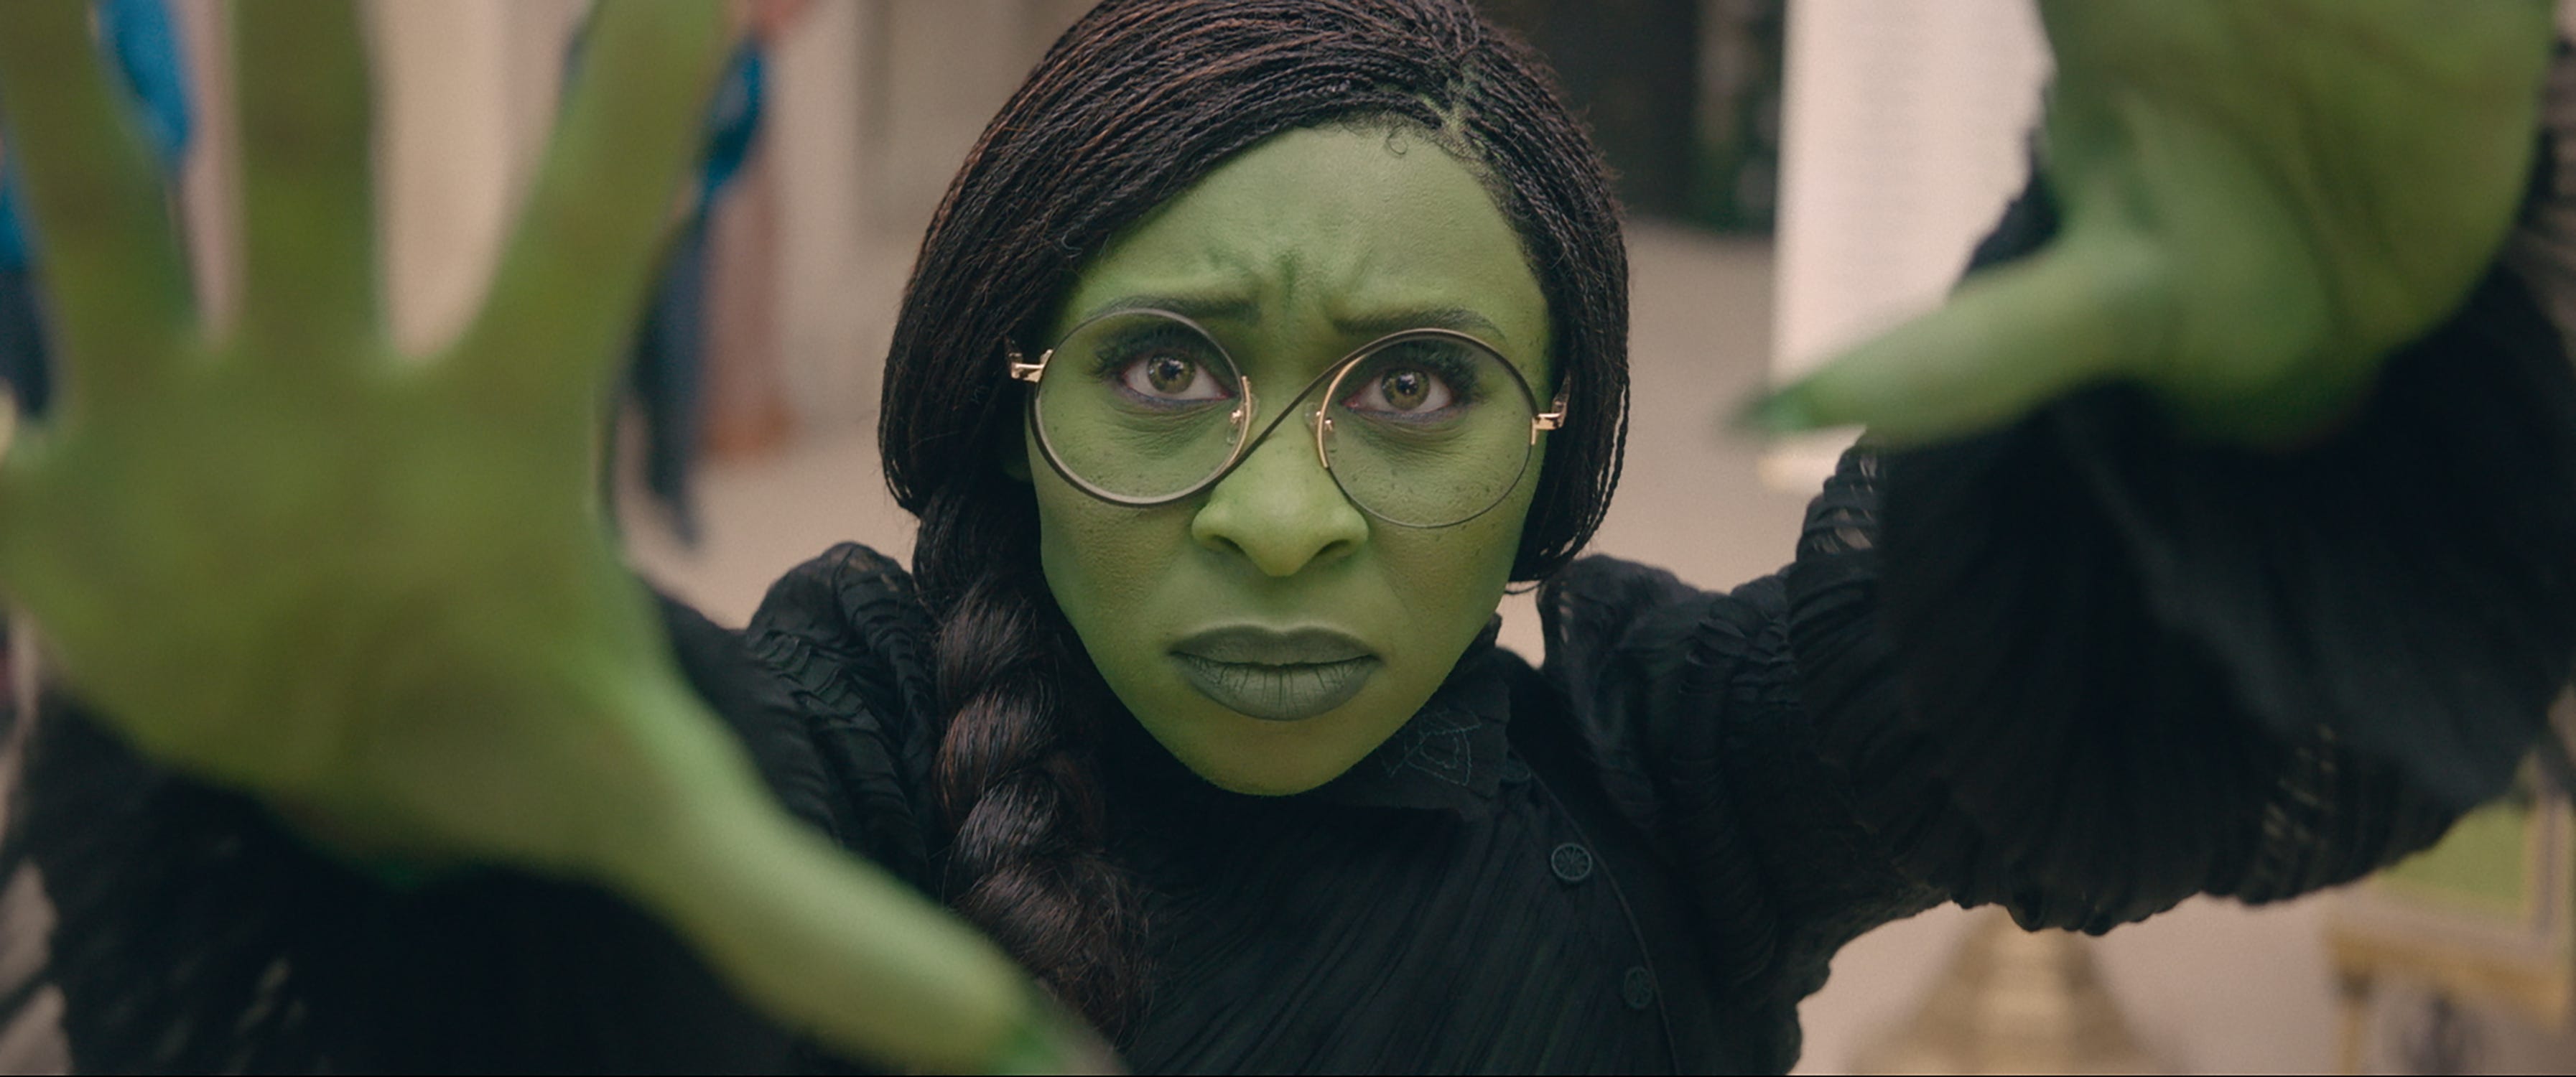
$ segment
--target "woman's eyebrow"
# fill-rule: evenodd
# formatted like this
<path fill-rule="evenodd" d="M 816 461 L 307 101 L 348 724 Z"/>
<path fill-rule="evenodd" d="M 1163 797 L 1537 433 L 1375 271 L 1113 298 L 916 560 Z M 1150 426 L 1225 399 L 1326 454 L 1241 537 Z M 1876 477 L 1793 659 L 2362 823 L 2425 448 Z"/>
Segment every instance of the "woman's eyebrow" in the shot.
<path fill-rule="evenodd" d="M 1220 320 L 1246 324 L 1258 324 L 1261 319 L 1259 303 L 1254 297 L 1244 295 L 1198 294 L 1139 294 L 1121 297 L 1101 304 L 1085 313 L 1085 320 L 1116 312 L 1138 310 L 1159 310 L 1179 314 L 1196 321 Z"/>
<path fill-rule="evenodd" d="M 1410 329 L 1436 328 L 1465 333 L 1496 343 L 1504 342 L 1507 335 L 1491 320 L 1468 308 L 1453 306 L 1427 306 L 1379 311 L 1359 316 L 1334 319 L 1335 329 L 1348 335 L 1374 337 Z"/>
<path fill-rule="evenodd" d="M 1495 343 L 1508 343 L 1508 335 L 1490 319 L 1466 307 L 1434 305 L 1386 309 L 1332 320 L 1337 332 L 1354 337 L 1375 337 L 1410 329 L 1437 328 L 1467 333 Z M 1098 304 L 1081 315 L 1085 320 L 1116 312 L 1149 309 L 1176 313 L 1196 321 L 1223 321 L 1256 326 L 1263 318 L 1258 298 L 1240 294 L 1130 294 Z"/>

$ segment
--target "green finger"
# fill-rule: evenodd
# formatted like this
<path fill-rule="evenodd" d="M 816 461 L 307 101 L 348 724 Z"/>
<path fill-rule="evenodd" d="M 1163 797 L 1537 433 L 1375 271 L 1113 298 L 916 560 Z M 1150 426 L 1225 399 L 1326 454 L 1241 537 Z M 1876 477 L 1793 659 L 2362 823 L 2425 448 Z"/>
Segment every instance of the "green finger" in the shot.
<path fill-rule="evenodd" d="M 576 82 L 518 229 L 505 250 L 487 304 L 459 343 L 449 374 L 484 398 L 518 406 L 534 417 L 579 419 L 585 431 L 594 430 L 604 386 L 632 329 L 671 221 L 683 170 L 698 154 L 705 103 L 726 44 L 724 11 L 715 3 L 623 3 L 600 4 Z"/>
<path fill-rule="evenodd" d="M 369 143 L 371 94 L 355 4 L 350 0 L 264 0 L 237 6 L 234 22 L 239 75 L 245 296 L 240 325 L 249 353 L 264 361 L 313 365 L 321 359 L 345 362 L 351 342 L 367 338 L 377 326 L 377 282 Z"/>
<path fill-rule="evenodd" d="M 1863 424 L 1880 443 L 1902 446 L 1958 437 L 2001 426 L 2049 399 L 2083 384 L 2125 376 L 2138 355 L 2148 354 L 2160 271 L 2156 257 L 2138 242 L 2101 238 L 2060 244 L 2030 259 L 1991 270 L 1966 282 L 1945 305 L 1843 353 L 1815 373 L 1759 402 L 1748 416 L 1749 423 L 1774 433 Z"/>
<path fill-rule="evenodd" d="M 0 3 L 0 125 L 6 125 L 7 155 L 25 185 L 39 261 L 63 354 L 64 409 L 76 413 L 92 403 L 140 394 L 190 325 L 192 307 L 186 270 L 153 159 L 97 57 L 87 25 L 88 5 L 74 0 Z"/>
<path fill-rule="evenodd" d="M 744 998 L 778 1021 L 861 1058 L 943 1073 L 1048 1061 L 1060 1068 L 1081 1062 L 1075 1039 L 1051 1022 L 1026 975 L 980 934 L 885 873 L 840 851 L 827 837 L 791 819 L 727 766 L 700 753 L 678 777 L 691 805 L 647 847 L 612 853 L 609 872 L 630 894 L 673 924 Z"/>

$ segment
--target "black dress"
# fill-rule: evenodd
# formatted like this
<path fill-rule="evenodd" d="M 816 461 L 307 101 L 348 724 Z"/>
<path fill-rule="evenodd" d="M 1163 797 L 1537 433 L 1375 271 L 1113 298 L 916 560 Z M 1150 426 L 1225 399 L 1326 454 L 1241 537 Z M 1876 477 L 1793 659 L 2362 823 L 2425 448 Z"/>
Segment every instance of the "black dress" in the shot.
<path fill-rule="evenodd" d="M 1613 559 L 1579 561 L 1543 587 L 1544 665 L 1480 642 L 1419 716 L 1350 773 L 1310 795 L 1258 800 L 1208 787 L 1131 730 L 1106 752 L 1121 820 L 1112 850 L 1149 887 L 1153 996 L 1123 1055 L 1139 1071 L 1785 1071 L 1798 1057 L 1797 1001 L 1821 985 L 1835 949 L 1871 927 L 1945 901 L 2006 904 L 2025 925 L 2107 930 L 2203 892 L 2265 902 L 2348 880 L 2435 840 L 2457 813 L 2507 781 L 2576 656 L 2576 373 L 2527 289 L 2499 269 L 2445 326 L 2393 363 L 2367 411 L 2323 443 L 2280 455 L 2183 444 L 2130 389 L 2088 390 L 1997 434 L 1916 453 L 1850 456 L 1813 506 L 1791 567 L 1722 595 Z M 82 1069 L 843 1069 L 746 1012 L 659 926 L 602 893 L 497 870 L 398 891 L 308 850 L 249 801 L 152 768 L 67 705 L 39 723 L 10 854 L 37 869 L 57 913 L 49 964 L 19 995 L 59 988 L 73 1058 Z M 681 664 L 748 744 L 783 802 L 844 845 L 935 892 L 939 839 L 923 790 L 937 731 L 926 616 L 898 565 L 846 545 L 788 574 L 742 633 L 666 608 Z M 2033 247 L 2054 229 L 2045 199 L 2026 195 L 1979 257 L 1990 262 Z"/>

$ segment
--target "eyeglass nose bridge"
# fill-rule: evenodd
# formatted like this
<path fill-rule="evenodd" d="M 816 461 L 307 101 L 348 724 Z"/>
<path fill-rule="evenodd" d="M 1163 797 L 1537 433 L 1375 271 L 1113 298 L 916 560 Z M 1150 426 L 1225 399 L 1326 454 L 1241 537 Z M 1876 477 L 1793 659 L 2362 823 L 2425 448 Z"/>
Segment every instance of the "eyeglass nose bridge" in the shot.
<path fill-rule="evenodd" d="M 1310 410 L 1300 405 L 1320 387 L 1336 386 L 1360 356 L 1356 354 L 1319 375 L 1289 401 L 1289 405 L 1256 433 L 1248 433 L 1250 421 L 1259 413 L 1258 398 L 1252 377 L 1238 368 L 1234 376 L 1241 393 L 1229 419 L 1239 430 L 1238 441 L 1226 460 L 1203 480 L 1183 492 L 1156 499 L 1152 504 L 1166 504 L 1192 497 L 1224 482 L 1275 432 L 1293 416 L 1301 415 L 1312 434 L 1316 459 L 1345 500 L 1364 513 L 1371 511 L 1354 497 L 1335 470 L 1327 447 L 1334 425 L 1328 413 L 1331 394 L 1329 387 Z M 1013 377 L 1034 383 L 1042 370 L 1022 379 L 1019 372 L 1023 367 L 1044 368 L 1048 356 L 1042 356 L 1037 364 L 1020 364 L 1014 354 Z"/>
<path fill-rule="evenodd" d="M 1257 433 L 1243 438 L 1232 457 L 1199 489 L 1204 490 L 1222 482 L 1245 459 L 1293 416 L 1300 416 L 1311 433 L 1318 463 L 1341 486 L 1326 447 L 1333 425 L 1329 414 L 1330 388 L 1308 409 L 1304 402 L 1321 387 L 1335 386 L 1352 363 L 1345 361 L 1319 375 L 1289 401 L 1286 407 Z M 1258 409 L 1251 376 L 1237 372 L 1236 378 L 1243 390 L 1234 421 L 1247 425 Z"/>

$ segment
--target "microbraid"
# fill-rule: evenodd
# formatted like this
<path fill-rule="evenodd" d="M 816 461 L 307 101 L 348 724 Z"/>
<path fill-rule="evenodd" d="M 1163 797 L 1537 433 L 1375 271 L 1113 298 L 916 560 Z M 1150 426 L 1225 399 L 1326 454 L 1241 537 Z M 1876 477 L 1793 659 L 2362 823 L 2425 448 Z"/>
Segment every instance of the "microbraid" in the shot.
<path fill-rule="evenodd" d="M 1005 374 L 1006 350 L 1034 351 L 1076 273 L 1126 228 L 1236 154 L 1288 129 L 1373 123 L 1416 131 L 1475 170 L 1514 229 L 1548 303 L 1556 385 L 1569 399 L 1568 423 L 1550 439 L 1511 575 L 1538 580 L 1570 561 L 1599 524 L 1617 480 L 1628 418 L 1626 261 L 1605 167 L 1531 51 L 1484 20 L 1467 0 L 1106 0 L 1068 29 L 983 133 L 935 214 L 902 303 L 885 368 L 879 437 L 888 486 L 901 506 L 921 517 L 914 562 L 922 596 L 939 625 L 940 692 L 951 716 L 935 764 L 935 794 L 951 832 L 948 897 L 1063 999 L 1113 1035 L 1131 1021 L 1142 997 L 1140 896 L 1105 853 L 1104 792 L 1095 754 L 1107 720 L 1125 721 L 1045 587 L 1038 559 L 1036 510 L 1027 483 L 1006 476 L 1002 461 L 1022 458 L 1021 391 Z"/>

